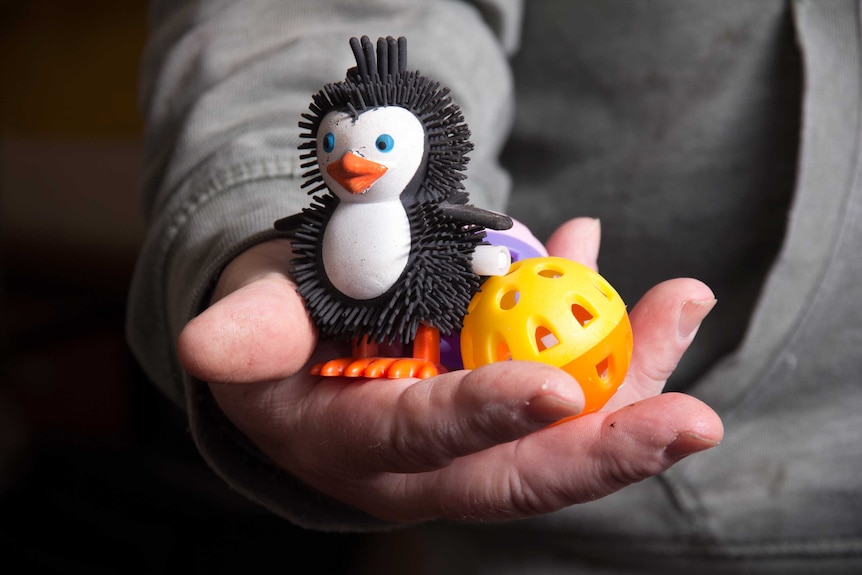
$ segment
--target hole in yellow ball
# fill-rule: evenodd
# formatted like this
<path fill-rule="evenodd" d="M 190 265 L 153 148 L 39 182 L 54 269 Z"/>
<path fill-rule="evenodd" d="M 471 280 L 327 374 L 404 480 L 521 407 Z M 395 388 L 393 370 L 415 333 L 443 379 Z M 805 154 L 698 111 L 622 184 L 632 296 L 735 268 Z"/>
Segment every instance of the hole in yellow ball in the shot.
<path fill-rule="evenodd" d="M 547 328 L 543 326 L 539 326 L 536 330 L 535 335 L 536 345 L 539 352 L 552 348 L 560 343 L 557 337 Z"/>
<path fill-rule="evenodd" d="M 585 326 L 594 319 L 594 315 L 588 310 L 583 306 L 575 302 L 572 306 L 572 313 L 576 320 L 581 326 Z"/>
<path fill-rule="evenodd" d="M 596 289 L 598 291 L 608 300 L 612 300 L 610 289 L 609 291 L 609 286 L 599 283 L 594 283 L 593 285 Z"/>
<path fill-rule="evenodd" d="M 608 380 L 610 377 L 610 357 L 608 356 L 596 365 L 596 371 L 599 378 L 603 380 Z"/>
<path fill-rule="evenodd" d="M 510 350 L 508 346 L 505 341 L 501 341 L 497 344 L 494 361 L 496 362 L 503 361 L 508 361 L 512 359 Z"/>
<path fill-rule="evenodd" d="M 519 297 L 519 291 L 515 290 L 504 292 L 501 298 L 499 303 L 499 307 L 504 310 L 509 310 L 515 307 L 518 301 Z"/>
<path fill-rule="evenodd" d="M 538 271 L 538 275 L 546 278 L 555 279 L 563 276 L 563 271 L 555 268 L 546 268 Z"/>

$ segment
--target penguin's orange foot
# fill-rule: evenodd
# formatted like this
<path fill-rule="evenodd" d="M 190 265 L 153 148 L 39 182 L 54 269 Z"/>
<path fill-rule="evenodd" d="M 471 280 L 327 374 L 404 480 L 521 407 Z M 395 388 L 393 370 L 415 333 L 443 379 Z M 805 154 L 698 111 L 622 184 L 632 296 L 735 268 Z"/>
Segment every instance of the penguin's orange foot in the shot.
<path fill-rule="evenodd" d="M 348 366 L 356 359 L 348 357 L 349 358 L 341 358 L 313 365 L 310 371 L 311 375 L 319 375 L 328 377 L 343 376 Z"/>
<path fill-rule="evenodd" d="M 423 379 L 437 375 L 440 371 L 434 363 L 422 359 L 406 358 L 372 357 L 356 358 L 349 357 L 336 359 L 314 365 L 309 372 L 313 375 L 332 377 L 341 376 L 346 377 L 389 378 L 393 379 L 413 377 Z"/>
<path fill-rule="evenodd" d="M 413 377 L 421 379 L 429 378 L 437 375 L 440 371 L 436 365 L 429 361 L 421 359 L 411 358 L 403 358 L 398 360 L 390 366 L 387 377 L 392 378 L 404 378 Z"/>

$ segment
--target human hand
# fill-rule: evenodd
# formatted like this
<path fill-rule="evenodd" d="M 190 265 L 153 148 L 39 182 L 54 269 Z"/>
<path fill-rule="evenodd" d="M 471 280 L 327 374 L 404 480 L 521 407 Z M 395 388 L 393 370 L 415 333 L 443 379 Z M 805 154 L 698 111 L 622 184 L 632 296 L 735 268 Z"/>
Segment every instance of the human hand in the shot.
<path fill-rule="evenodd" d="M 548 365 L 518 361 L 495 363 L 475 370 L 446 373 L 426 380 L 322 378 L 308 375 L 310 364 L 340 355 L 333 342 L 319 341 L 302 302 L 285 271 L 291 255 L 289 243 L 281 239 L 256 246 L 236 258 L 222 274 L 210 307 L 187 325 L 178 342 L 179 361 L 190 374 L 206 382 L 225 415 L 276 463 L 315 489 L 378 518 L 395 522 L 416 522 L 438 518 L 479 521 L 512 519 L 551 512 L 576 503 L 599 498 L 664 470 L 686 455 L 717 445 L 723 435 L 719 417 L 702 402 L 683 394 L 659 394 L 715 299 L 708 287 L 693 279 L 675 279 L 652 288 L 630 312 L 635 344 L 627 381 L 604 409 L 551 427 L 551 423 L 580 412 L 584 399 L 578 383 L 563 371 Z M 548 252 L 595 267 L 599 241 L 598 222 L 579 218 L 564 225 L 548 242 Z"/>

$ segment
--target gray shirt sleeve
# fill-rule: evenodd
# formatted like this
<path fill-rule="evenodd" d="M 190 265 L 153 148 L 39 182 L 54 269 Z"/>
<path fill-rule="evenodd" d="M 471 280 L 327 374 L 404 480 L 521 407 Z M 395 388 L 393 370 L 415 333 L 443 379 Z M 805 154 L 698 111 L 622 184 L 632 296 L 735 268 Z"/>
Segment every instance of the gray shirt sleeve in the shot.
<path fill-rule="evenodd" d="M 521 10 L 519 2 L 483 0 L 472 3 L 418 0 L 394 4 L 386 1 L 344 2 L 257 0 L 250 2 L 169 0 L 152 3 L 150 39 L 142 61 L 141 104 L 147 127 L 142 177 L 143 205 L 149 228 L 138 259 L 129 296 L 126 338 L 146 374 L 167 396 L 188 410 L 191 431 L 203 456 L 233 487 L 299 524 L 319 528 L 370 528 L 376 522 L 311 493 L 268 463 L 221 415 L 203 383 L 191 380 L 176 362 L 175 341 L 185 322 L 202 310 L 221 269 L 242 250 L 273 236 L 272 225 L 275 219 L 297 212 L 309 201 L 300 186 L 298 121 L 313 95 L 324 83 L 341 80 L 353 62 L 347 39 L 352 36 L 407 36 L 409 66 L 451 88 L 469 123 L 476 150 L 472 155 L 466 184 L 474 204 L 501 211 L 508 195 L 509 181 L 496 160 L 513 117 L 513 86 L 506 57 L 516 49 Z"/>

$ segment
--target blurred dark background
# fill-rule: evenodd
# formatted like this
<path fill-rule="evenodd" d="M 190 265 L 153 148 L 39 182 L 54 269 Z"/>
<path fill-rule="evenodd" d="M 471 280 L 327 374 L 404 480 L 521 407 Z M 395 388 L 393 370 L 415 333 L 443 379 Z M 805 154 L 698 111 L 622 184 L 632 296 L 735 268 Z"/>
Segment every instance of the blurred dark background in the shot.
<path fill-rule="evenodd" d="M 360 537 L 326 536 L 302 531 L 251 506 L 216 479 L 201 462 L 185 430 L 182 415 L 150 388 L 127 349 L 123 332 L 126 292 L 144 227 L 138 208 L 137 174 L 143 126 L 136 105 L 139 60 L 146 37 L 146 4 L 145 0 L 0 1 L 0 565 L 24 565 L 24 572 L 146 573 L 255 571 L 274 568 L 293 573 L 310 553 L 315 572 L 347 572 Z"/>

